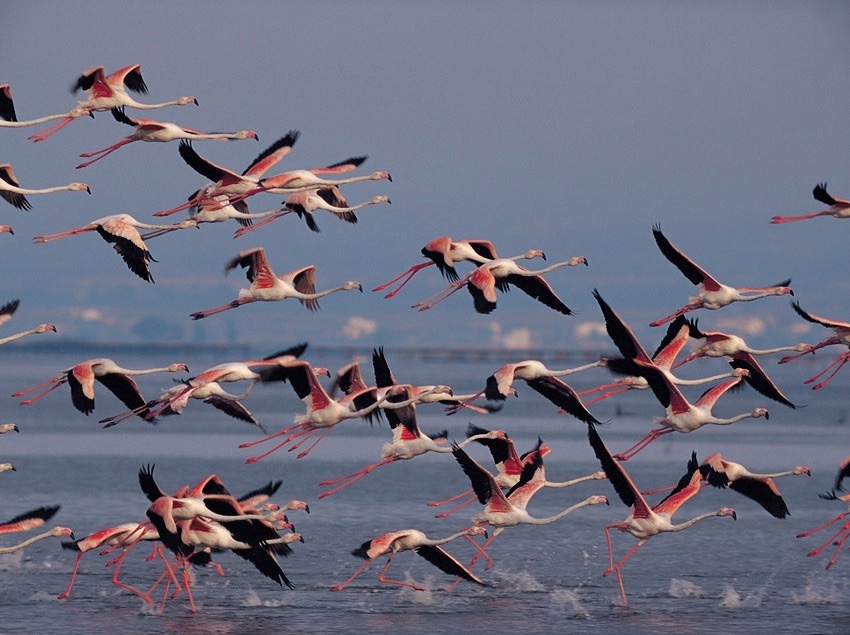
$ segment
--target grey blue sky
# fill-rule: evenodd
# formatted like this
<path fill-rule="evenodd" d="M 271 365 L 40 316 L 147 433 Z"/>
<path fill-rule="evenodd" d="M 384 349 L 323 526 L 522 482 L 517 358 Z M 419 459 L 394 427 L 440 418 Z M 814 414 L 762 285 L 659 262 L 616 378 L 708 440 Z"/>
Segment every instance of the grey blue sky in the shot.
<path fill-rule="evenodd" d="M 36 188 L 84 180 L 93 190 L 30 197 L 31 212 L 0 206 L 0 223 L 12 225 L 16 235 L 0 235 L 3 298 L 21 298 L 16 327 L 52 320 L 66 339 L 140 341 L 140 321 L 161 320 L 164 337 L 193 341 L 289 342 L 303 339 L 325 344 L 482 346 L 508 343 L 558 347 L 608 345 L 591 289 L 597 288 L 650 346 L 661 336 L 647 324 L 683 305 L 694 288 L 656 249 L 650 230 L 658 222 L 670 240 L 723 281 L 739 286 L 765 286 L 789 277 L 801 306 L 820 315 L 848 320 L 847 236 L 850 224 L 828 218 L 772 227 L 773 214 L 801 214 L 824 207 L 810 196 L 814 184 L 825 180 L 834 196 L 850 197 L 847 165 L 850 9 L 842 2 L 146 2 L 6 2 L 0 24 L 1 83 L 10 83 L 20 120 L 67 111 L 77 103 L 69 88 L 82 71 L 101 64 L 109 72 L 138 62 L 150 91 L 141 101 L 157 102 L 193 94 L 201 105 L 128 113 L 206 130 L 254 129 L 261 141 L 196 142 L 198 153 L 240 172 L 265 146 L 292 128 L 302 133 L 292 153 L 271 172 L 320 166 L 355 155 L 370 155 L 361 172 L 389 170 L 394 181 L 355 184 L 343 189 L 351 203 L 388 193 L 393 205 L 364 209 L 353 226 L 321 214 L 319 235 L 291 216 L 234 241 L 235 222 L 172 234 L 152 241 L 154 286 L 134 277 L 101 238 L 92 233 L 34 246 L 32 236 L 69 229 L 120 211 L 151 222 L 153 212 L 178 204 L 206 181 L 181 161 L 175 144 L 133 144 L 84 170 L 75 170 L 79 153 L 103 148 L 131 132 L 104 112 L 75 122 L 42 144 L 26 141 L 38 128 L 0 129 L 0 163 L 11 163 L 22 186 Z M 502 298 L 492 316 L 477 315 L 465 291 L 425 314 L 408 307 L 444 285 L 436 270 L 425 270 L 393 301 L 368 291 L 420 260 L 419 248 L 439 235 L 491 239 L 504 256 L 540 247 L 552 262 L 584 254 L 591 266 L 553 271 L 546 278 L 577 315 L 565 318 L 515 291 Z M 240 250 L 263 245 L 277 273 L 315 263 L 319 288 L 360 279 L 365 292 L 331 295 L 313 315 L 293 301 L 251 305 L 195 323 L 188 313 L 229 301 L 246 282 L 240 271 L 223 276 L 223 264 Z M 739 329 L 753 345 L 775 345 L 822 338 L 792 312 L 785 297 L 696 314 L 706 328 Z M 259 194 L 250 201 L 254 212 L 275 207 L 282 198 Z"/>

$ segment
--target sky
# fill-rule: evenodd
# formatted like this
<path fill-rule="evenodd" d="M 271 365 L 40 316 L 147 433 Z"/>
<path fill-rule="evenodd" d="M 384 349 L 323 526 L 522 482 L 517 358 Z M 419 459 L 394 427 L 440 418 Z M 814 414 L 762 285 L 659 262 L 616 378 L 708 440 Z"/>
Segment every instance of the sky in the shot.
<path fill-rule="evenodd" d="M 30 196 L 31 212 L 0 206 L 0 223 L 12 225 L 15 235 L 0 234 L 0 266 L 3 270 L 3 301 L 21 298 L 20 310 L 0 336 L 50 320 L 58 326 L 57 341 L 289 343 L 304 340 L 323 345 L 584 348 L 610 347 L 592 291 L 596 288 L 652 349 L 663 334 L 647 325 L 683 305 L 696 288 L 658 251 L 651 234 L 656 223 L 674 244 L 722 281 L 737 286 L 767 286 L 791 277 L 796 299 L 809 312 L 845 321 L 849 290 L 846 248 L 850 224 L 830 218 L 770 226 L 770 216 L 822 210 L 810 193 L 816 183 L 827 182 L 831 194 L 850 198 L 847 164 L 850 54 L 845 44 L 850 12 L 842 2 L 302 2 L 147 2 L 114 1 L 5 3 L 0 29 L 1 82 L 10 84 L 19 120 L 69 111 L 77 102 L 68 89 L 82 72 L 101 64 L 107 72 L 139 63 L 150 93 L 137 99 L 156 103 L 192 94 L 200 104 L 127 113 L 205 130 L 255 130 L 260 141 L 195 142 L 198 154 L 240 173 L 261 150 L 291 129 L 302 133 L 292 151 L 272 172 L 326 165 L 351 156 L 369 155 L 357 174 L 388 170 L 394 180 L 351 184 L 342 190 L 352 204 L 385 193 L 393 204 L 365 208 L 354 226 L 320 213 L 318 235 L 293 215 L 236 240 L 234 221 L 170 234 L 151 241 L 153 285 L 136 278 L 97 234 L 84 234 L 49 244 L 33 245 L 32 236 L 70 229 L 111 214 L 128 213 L 144 222 L 156 222 L 152 213 L 178 204 L 207 181 L 182 162 L 175 144 L 133 143 L 86 169 L 75 170 L 79 153 L 101 149 L 131 132 L 106 113 L 78 120 L 40 144 L 26 139 L 40 128 L 0 129 L 0 163 L 11 163 L 22 187 L 39 188 L 83 180 L 93 191 Z M 396 298 L 385 300 L 370 290 L 421 260 L 421 246 L 440 236 L 491 239 L 503 257 L 542 248 L 551 263 L 583 254 L 590 266 L 558 269 L 545 277 L 575 315 L 561 316 L 514 289 L 491 315 L 476 314 L 466 291 L 421 314 L 409 306 L 445 285 L 435 269 L 423 270 Z M 294 301 L 253 304 L 196 322 L 188 314 L 229 301 L 248 283 L 240 270 L 224 275 L 224 263 L 242 250 L 262 245 L 277 274 L 314 263 L 318 290 L 359 279 L 365 291 L 330 295 L 313 314 Z M 828 332 L 797 317 L 785 296 L 695 313 L 701 326 L 740 333 L 755 347 L 821 340 Z M 253 213 L 275 208 L 283 198 L 262 193 L 249 201 Z"/>

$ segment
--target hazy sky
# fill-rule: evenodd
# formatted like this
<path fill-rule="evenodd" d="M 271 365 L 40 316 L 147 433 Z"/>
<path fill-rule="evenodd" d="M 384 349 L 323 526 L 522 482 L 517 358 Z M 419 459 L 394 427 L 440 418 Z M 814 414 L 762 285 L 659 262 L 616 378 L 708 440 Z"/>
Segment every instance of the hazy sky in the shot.
<path fill-rule="evenodd" d="M 21 298 L 21 310 L 0 335 L 44 321 L 56 322 L 62 339 L 140 341 L 138 322 L 154 318 L 186 340 L 392 345 L 483 345 L 506 342 L 555 347 L 608 345 L 591 292 L 596 287 L 652 348 L 662 334 L 647 324 L 683 305 L 694 288 L 658 251 L 650 230 L 658 222 L 669 239 L 720 279 L 736 286 L 765 286 L 791 276 L 798 301 L 811 313 L 848 320 L 847 224 L 830 218 L 777 226 L 767 223 L 773 214 L 801 214 L 823 208 L 810 194 L 815 183 L 826 181 L 833 195 L 850 197 L 847 166 L 850 56 L 845 45 L 850 11 L 842 2 L 604 2 L 286 2 L 110 2 L 5 2 L 0 26 L 1 83 L 10 83 L 20 120 L 71 110 L 76 103 L 68 88 L 83 71 L 102 64 L 108 72 L 139 62 L 150 92 L 139 101 L 158 102 L 193 94 L 201 105 L 127 113 L 207 130 L 254 129 L 261 141 L 196 142 L 197 152 L 240 173 L 265 146 L 292 129 L 302 132 L 296 146 L 272 172 L 325 165 L 354 155 L 369 154 L 361 173 L 387 169 L 394 180 L 348 185 L 343 191 L 352 203 L 387 193 L 393 205 L 365 208 L 354 226 L 320 213 L 318 235 L 293 215 L 234 241 L 235 223 L 208 225 L 153 240 L 153 286 L 134 276 L 95 233 L 44 245 L 32 245 L 32 236 L 76 227 L 120 211 L 153 223 L 152 213 L 178 204 L 206 181 L 181 161 L 175 144 L 132 144 L 87 169 L 75 170 L 79 153 L 103 148 L 131 132 L 106 113 L 77 121 L 41 144 L 26 139 L 40 128 L 0 129 L 0 163 L 12 163 L 22 186 L 38 188 L 84 180 L 93 190 L 29 197 L 34 209 L 26 213 L 2 203 L 0 223 L 13 225 L 15 236 L 0 235 L 3 299 Z M 477 315 L 465 290 L 425 314 L 408 307 L 445 284 L 435 270 L 425 270 L 393 301 L 369 291 L 420 260 L 419 248 L 439 235 L 491 239 L 504 256 L 540 247 L 553 262 L 584 254 L 591 266 L 553 271 L 546 278 L 577 315 L 565 318 L 513 290 L 490 316 Z M 223 265 L 240 250 L 263 245 L 277 274 L 315 263 L 319 289 L 356 278 L 366 291 L 328 296 L 314 315 L 294 301 L 251 305 L 195 323 L 188 313 L 230 301 L 247 282 L 240 270 L 224 277 Z M 820 340 L 828 332 L 808 326 L 791 311 L 787 296 L 697 314 L 703 327 L 742 331 L 755 346 Z M 249 202 L 254 213 L 277 206 L 282 198 L 259 194 Z"/>

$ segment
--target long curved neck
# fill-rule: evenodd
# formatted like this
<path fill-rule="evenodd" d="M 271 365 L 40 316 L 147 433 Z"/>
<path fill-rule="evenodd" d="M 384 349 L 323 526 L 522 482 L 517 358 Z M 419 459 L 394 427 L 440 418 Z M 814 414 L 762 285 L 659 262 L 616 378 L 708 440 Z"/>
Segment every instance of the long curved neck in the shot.
<path fill-rule="evenodd" d="M 0 554 L 6 554 L 16 552 L 36 542 L 53 536 L 52 530 L 47 532 L 34 536 L 16 545 L 10 546 L 11 547 L 0 548 Z"/>
<path fill-rule="evenodd" d="M 733 375 L 729 372 L 715 375 L 709 377 L 694 379 L 684 379 L 676 377 L 674 383 L 681 385 L 698 385 L 709 382 L 728 378 Z"/>
<path fill-rule="evenodd" d="M 131 98 L 128 98 L 126 105 L 133 108 L 144 110 L 158 109 L 159 108 L 175 105 L 185 105 L 185 103 L 179 99 L 160 103 L 150 104 L 146 104 L 137 102 Z"/>
<path fill-rule="evenodd" d="M 568 369 L 549 371 L 550 376 L 559 377 L 568 375 L 585 370 L 596 367 L 604 365 L 604 362 L 600 361 L 602 360 L 587 364 L 577 367 Z"/>
<path fill-rule="evenodd" d="M 448 543 L 456 539 L 469 534 L 471 528 L 467 528 L 449 536 L 444 538 L 438 539 L 429 539 L 425 540 L 422 544 L 425 545 L 436 546 Z"/>
<path fill-rule="evenodd" d="M 710 512 L 699 515 L 683 523 L 676 525 L 671 525 L 669 531 L 676 532 L 684 530 L 690 527 L 700 521 L 712 517 L 719 516 L 719 512 L 715 511 L 714 512 Z"/>
<path fill-rule="evenodd" d="M 50 121 L 70 117 L 69 113 L 61 113 L 63 114 L 50 115 L 35 119 L 23 121 L 9 122 L 11 121 L 0 121 L 0 127 L 16 128 L 36 125 Z"/>
<path fill-rule="evenodd" d="M 144 375 L 156 373 L 161 372 L 175 372 L 169 367 L 154 368 L 144 369 L 125 369 L 119 367 L 118 369 L 110 372 L 117 373 L 128 375 Z"/>
<path fill-rule="evenodd" d="M 0 339 L 0 345 L 2 345 L 15 340 L 20 339 L 29 335 L 33 334 L 38 333 L 38 328 L 34 328 L 29 330 L 25 331 Z"/>
<path fill-rule="evenodd" d="M 599 473 L 595 471 L 595 473 L 574 479 L 566 481 L 560 482 L 555 482 L 545 481 L 544 487 L 555 488 L 560 488 L 567 487 L 583 482 L 591 480 L 596 480 L 600 478 Z"/>
<path fill-rule="evenodd" d="M 723 419 L 714 417 L 710 418 L 706 423 L 717 425 L 729 425 L 735 423 L 744 419 L 751 418 L 755 417 L 755 413 L 752 412 L 748 413 L 743 413 L 727 419 Z"/>
<path fill-rule="evenodd" d="M 528 524 L 540 525 L 553 523 L 580 508 L 591 504 L 586 500 L 585 500 L 570 507 L 553 516 L 545 518 L 531 518 Z"/>
<path fill-rule="evenodd" d="M 22 194 L 43 194 L 67 190 L 71 189 L 70 185 L 57 186 L 41 189 L 27 189 L 14 186 L 7 183 L 4 183 L 2 188 L 15 193 Z"/>

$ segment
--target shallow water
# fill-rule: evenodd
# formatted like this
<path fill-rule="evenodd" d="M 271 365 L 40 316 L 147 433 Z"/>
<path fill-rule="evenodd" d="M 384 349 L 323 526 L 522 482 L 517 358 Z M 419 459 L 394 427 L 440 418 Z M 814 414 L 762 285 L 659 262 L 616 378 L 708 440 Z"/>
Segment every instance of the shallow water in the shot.
<path fill-rule="evenodd" d="M 793 410 L 769 403 L 749 389 L 724 397 L 714 410 L 723 417 L 763 404 L 771 408 L 771 418 L 663 437 L 626 465 L 635 482 L 644 489 L 674 484 L 693 450 L 702 458 L 717 451 L 758 471 L 774 471 L 806 463 L 814 475 L 777 480 L 792 515 L 776 521 L 752 502 L 732 492 L 707 489 L 680 509 L 676 521 L 722 506 L 735 506 L 739 519 L 711 518 L 680 534 L 665 534 L 650 541 L 622 569 L 629 605 L 623 608 L 615 578 L 601 577 L 608 563 L 603 527 L 628 515 L 608 482 L 598 481 L 538 493 L 528 508 L 533 516 L 546 517 L 594 493 L 609 496 L 612 505 L 588 507 L 548 526 L 508 528 L 491 546 L 492 570 L 475 565 L 487 588 L 465 583 L 446 594 L 451 579 L 414 554 L 405 552 L 394 559 L 388 576 L 426 586 L 424 593 L 377 583 L 382 561 L 374 563 L 342 593 L 331 593 L 328 588 L 345 580 L 361 564 L 349 551 L 379 533 L 414 526 L 437 538 L 468 525 L 474 506 L 439 521 L 426 503 L 466 490 L 469 482 L 451 456 L 429 455 L 383 467 L 337 495 L 319 501 L 319 480 L 346 474 L 378 459 L 381 444 L 390 437 L 386 425 L 351 421 L 341 424 L 304 460 L 283 451 L 250 466 L 243 462 L 252 453 L 237 444 L 259 437 L 259 431 L 194 401 L 183 416 L 166 418 L 156 427 L 134 420 L 103 431 L 96 420 L 121 411 L 121 404 L 98 384 L 96 412 L 88 418 L 72 409 L 66 386 L 26 408 L 3 396 L 1 419 L 15 421 L 22 431 L 0 436 L 0 461 L 12 461 L 18 470 L 0 475 L 4 519 L 40 505 L 62 504 L 53 522 L 73 527 L 78 537 L 116 523 L 143 520 L 148 503 L 138 487 L 138 469 L 153 462 L 158 484 L 167 492 L 216 472 L 237 495 L 277 478 L 285 482 L 275 500 L 304 499 L 313 513 L 291 512 L 289 516 L 306 538 L 281 565 L 297 589 L 280 588 L 233 554 L 216 554 L 227 576 L 206 569 L 194 571 L 197 614 L 191 614 L 184 595 L 168 602 L 163 611 L 112 585 L 104 555 L 86 553 L 70 599 L 56 599 L 67 584 L 75 556 L 52 538 L 0 559 L 0 609 L 5 630 L 36 633 L 104 631 L 214 633 L 245 632 L 324 632 L 355 628 L 378 632 L 423 632 L 504 630 L 597 632 L 759 632 L 840 633 L 849 631 L 847 555 L 825 571 L 833 547 L 810 559 L 805 554 L 828 539 L 829 532 L 798 540 L 796 534 L 827 521 L 846 507 L 817 497 L 831 487 L 838 464 L 848 453 L 845 413 L 849 382 L 841 375 L 818 393 L 801 384 L 829 361 L 825 355 L 783 366 L 763 364 L 792 400 L 807 407 Z M 444 416 L 438 406 L 419 407 L 419 424 L 427 432 L 448 428 L 453 438 L 462 439 L 468 420 L 487 428 L 505 428 L 523 452 L 542 436 L 553 449 L 545 461 L 549 480 L 564 480 L 599 470 L 580 421 L 555 414 L 547 402 L 520 383 L 518 399 L 510 399 L 497 414 Z M 633 391 L 590 407 L 601 421 L 600 434 L 613 451 L 622 451 L 646 432 L 661 409 L 648 391 Z M 397 377 L 416 383 L 450 383 L 457 392 L 476 391 L 499 362 L 396 361 L 387 353 Z M 0 386 L 3 395 L 34 385 L 86 356 L 4 347 Z M 245 403 L 271 431 L 288 424 L 303 407 L 288 386 L 258 386 Z M 129 368 L 185 360 L 194 372 L 244 355 L 175 350 L 164 360 L 137 352 L 111 356 Z M 129 554 L 121 578 L 141 587 L 151 584 L 163 566 L 146 560 L 150 548 L 140 547 Z M 578 390 L 609 380 L 606 370 L 596 369 L 569 378 Z M 153 396 L 172 383 L 163 375 L 138 378 L 144 394 Z M 336 368 L 349 360 L 327 353 L 308 356 L 312 363 Z M 472 546 L 460 539 L 445 547 L 463 561 L 472 556 Z M 622 556 L 635 542 L 631 535 L 613 535 L 615 556 Z M 710 363 L 681 369 L 685 376 L 718 371 Z M 486 466 L 490 460 L 484 448 L 470 447 L 468 451 Z"/>

